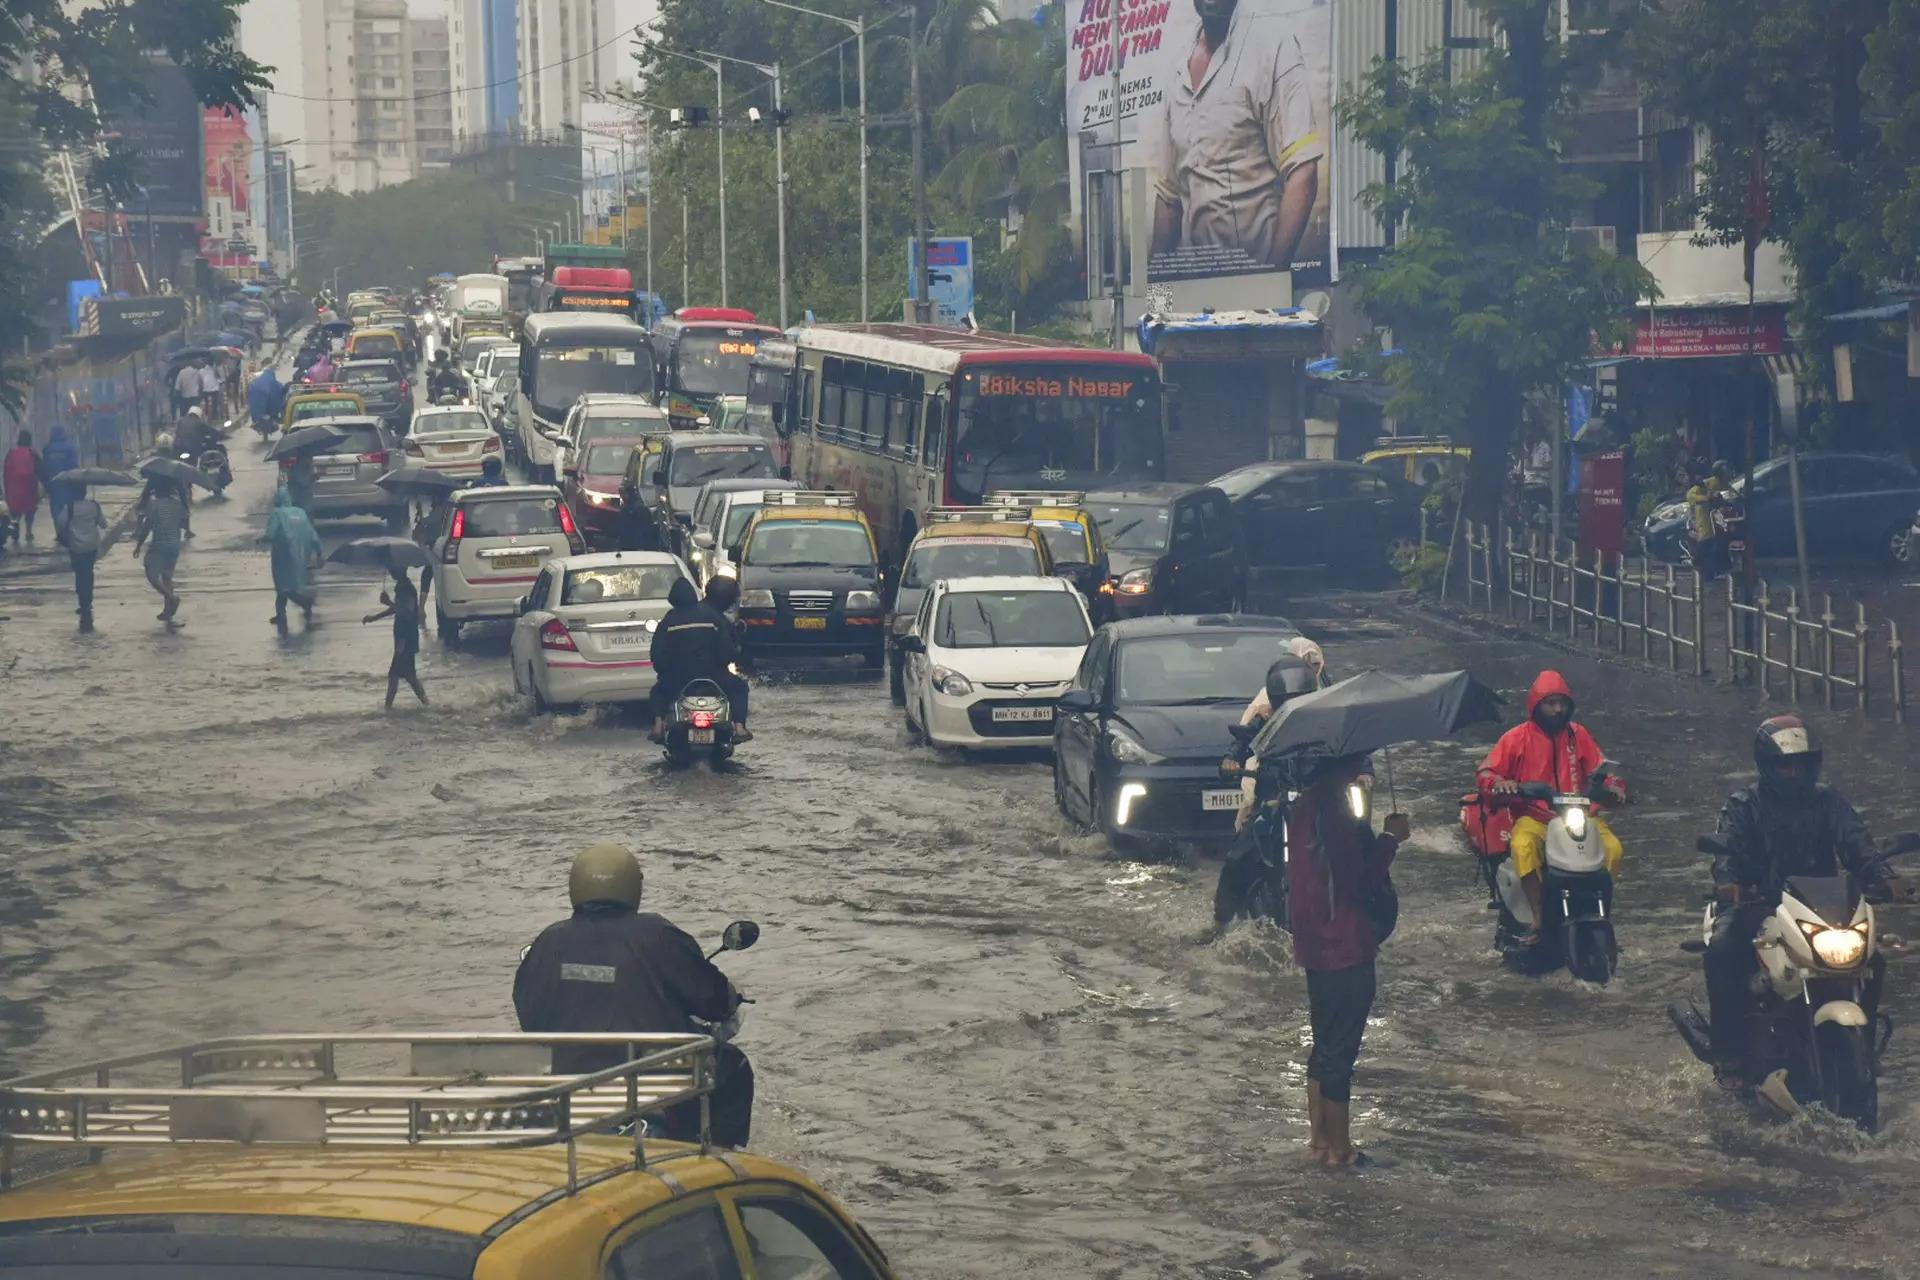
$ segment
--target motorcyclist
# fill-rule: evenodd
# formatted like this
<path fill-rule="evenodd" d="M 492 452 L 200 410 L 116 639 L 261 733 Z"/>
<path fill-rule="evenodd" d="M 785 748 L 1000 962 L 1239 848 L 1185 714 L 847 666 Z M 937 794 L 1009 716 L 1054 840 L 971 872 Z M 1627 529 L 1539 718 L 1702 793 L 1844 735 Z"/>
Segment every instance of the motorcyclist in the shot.
<path fill-rule="evenodd" d="M 1876 848 L 1867 826 L 1844 796 L 1819 781 L 1823 751 L 1811 729 L 1796 715 L 1779 715 L 1761 722 L 1752 741 L 1757 783 L 1734 792 L 1722 808 L 1716 830 L 1730 848 L 1711 865 L 1718 908 L 1704 962 L 1716 1077 L 1723 1089 L 1744 1089 L 1752 975 L 1758 963 L 1753 941 L 1763 922 L 1778 906 L 1785 881 L 1792 876 L 1832 876 L 1844 870 L 1856 877 L 1865 893 L 1895 890 L 1897 883 L 1884 863 L 1875 861 Z"/>
<path fill-rule="evenodd" d="M 482 470 L 481 476 L 473 482 L 473 487 L 502 487 L 507 485 L 503 464 L 499 456 L 489 455 L 483 459 L 481 466 Z"/>
<path fill-rule="evenodd" d="M 1238 736 L 1230 754 L 1222 763 L 1222 772 L 1241 779 L 1243 798 L 1235 820 L 1235 836 L 1221 869 L 1214 902 L 1216 928 L 1225 928 L 1245 908 L 1252 880 L 1262 869 L 1257 830 L 1249 830 L 1250 820 L 1260 806 L 1286 799 L 1277 776 L 1249 772 L 1247 765 L 1252 756 L 1252 734 Z M 1291 653 L 1269 665 L 1262 688 L 1246 709 L 1240 723 L 1247 726 L 1260 725 L 1292 697 L 1318 688 L 1317 669 L 1302 657 Z"/>
<path fill-rule="evenodd" d="M 250 416 L 256 426 L 276 427 L 284 407 L 288 389 L 279 380 L 273 366 L 269 363 L 248 383 L 247 394 Z"/>
<path fill-rule="evenodd" d="M 231 484 L 232 476 L 226 445 L 221 433 L 207 422 L 200 407 L 191 406 L 175 432 L 175 452 L 185 458 L 191 465 L 198 466 L 201 455 L 210 451 L 218 454 L 221 460 L 217 478 L 220 485 Z"/>
<path fill-rule="evenodd" d="M 1527 721 L 1507 731 L 1489 752 L 1477 772 L 1481 796 L 1503 798 L 1519 808 L 1507 850 L 1533 913 L 1532 931 L 1518 940 L 1524 945 L 1534 945 L 1543 916 L 1541 870 L 1548 824 L 1554 815 L 1551 805 L 1541 800 L 1514 800 L 1522 783 L 1548 783 L 1556 793 L 1583 792 L 1605 757 L 1587 729 L 1573 720 L 1576 705 L 1569 686 L 1557 671 L 1541 671 L 1527 694 Z M 1607 872 L 1617 876 L 1622 846 L 1605 822 L 1596 815 L 1589 820 L 1603 845 Z M 1614 804 L 1626 801 L 1625 786 L 1618 778 L 1608 778 L 1603 785 Z"/>
<path fill-rule="evenodd" d="M 440 348 L 434 353 L 429 378 L 429 399 L 436 402 L 444 395 L 451 395 L 457 398 L 465 398 L 468 393 L 467 378 L 452 361 L 448 349 Z"/>
<path fill-rule="evenodd" d="M 1689 522 L 1689 534 L 1694 546 L 1694 561 L 1704 578 L 1710 580 L 1725 568 L 1726 548 L 1713 520 L 1713 513 L 1727 484 L 1728 463 L 1716 459 L 1712 464 L 1696 471 L 1694 482 L 1686 494 Z"/>
<path fill-rule="evenodd" d="M 751 742 L 753 735 L 747 727 L 748 701 L 746 681 L 737 678 L 735 667 L 739 657 L 730 622 L 702 600 L 691 582 L 682 578 L 675 581 L 669 592 L 670 611 L 659 621 L 648 654 L 657 674 L 652 697 L 655 720 L 652 741 L 663 742 L 671 706 L 688 684 L 697 679 L 713 680 L 729 698 L 736 743 Z"/>
<path fill-rule="evenodd" d="M 696 940 L 659 915 L 639 912 L 644 876 L 634 853 L 618 845 L 600 842 L 585 849 L 575 858 L 568 881 L 573 914 L 543 930 L 522 959 L 514 981 L 513 999 L 521 1030 L 531 1033 L 684 1033 L 704 1030 L 691 1020 L 724 1024 L 735 1016 L 743 999 L 725 975 L 704 956 Z M 740 1147 L 748 1142 L 754 1087 L 752 1068 L 742 1051 L 725 1042 L 715 1045 L 715 1088 L 710 1100 L 712 1137 L 723 1146 Z M 630 1060 L 624 1045 L 557 1047 L 554 1070 L 568 1075 L 603 1070 Z M 680 1140 L 698 1138 L 698 1107 L 680 1107 L 665 1116 L 666 1136 Z"/>

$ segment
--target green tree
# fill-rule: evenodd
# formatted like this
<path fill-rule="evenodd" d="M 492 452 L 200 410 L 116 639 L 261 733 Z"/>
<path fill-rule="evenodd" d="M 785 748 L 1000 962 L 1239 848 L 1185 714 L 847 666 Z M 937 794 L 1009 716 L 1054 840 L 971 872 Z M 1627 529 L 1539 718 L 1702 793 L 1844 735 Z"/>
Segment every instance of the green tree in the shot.
<path fill-rule="evenodd" d="M 1490 520 L 1498 505 L 1506 464 L 1531 397 L 1557 394 L 1590 357 L 1596 337 L 1617 333 L 1636 298 L 1651 292 L 1651 280 L 1637 264 L 1575 241 L 1565 234 L 1570 212 L 1590 195 L 1590 185 L 1561 165 L 1555 144 L 1572 117 L 1569 55 L 1548 33 L 1548 0 L 1484 0 L 1504 36 L 1479 70 L 1450 80 L 1441 63 L 1376 62 L 1360 91 L 1344 109 L 1345 119 L 1365 145 L 1401 159 L 1399 180 L 1367 187 L 1361 198 L 1401 234 L 1377 264 L 1357 273 L 1362 304 L 1405 354 L 1384 366 L 1394 393 L 1391 412 L 1446 431 L 1474 448 L 1464 499 L 1469 516 Z"/>
<path fill-rule="evenodd" d="M 516 244 L 531 248 L 534 234 L 529 219 L 540 212 L 535 206 L 510 204 L 488 180 L 469 174 L 440 174 L 349 196 L 330 191 L 299 195 L 302 229 L 320 242 L 303 251 L 299 272 L 303 285 L 316 288 L 329 283 L 338 268 L 343 289 L 372 284 L 414 282 L 440 271 L 470 271 Z"/>
<path fill-rule="evenodd" d="M 0 90 L 0 125 L 14 141 L 0 156 L 0 351 L 19 352 L 35 334 L 29 315 L 45 282 L 38 268 L 43 217 L 50 203 L 41 173 L 43 161 L 62 148 L 93 162 L 85 166 L 94 190 L 110 199 L 130 199 L 138 176 L 128 156 L 102 141 L 104 118 L 145 104 L 144 59 L 149 51 L 161 51 L 181 65 L 201 102 L 211 106 L 251 106 L 270 69 L 245 57 L 234 46 L 241 0 L 99 0 L 84 6 L 56 0 L 7 0 L 0 28 L 0 61 L 14 70 Z M 0 370 L 0 405 L 17 409 L 25 370 L 11 363 Z"/>

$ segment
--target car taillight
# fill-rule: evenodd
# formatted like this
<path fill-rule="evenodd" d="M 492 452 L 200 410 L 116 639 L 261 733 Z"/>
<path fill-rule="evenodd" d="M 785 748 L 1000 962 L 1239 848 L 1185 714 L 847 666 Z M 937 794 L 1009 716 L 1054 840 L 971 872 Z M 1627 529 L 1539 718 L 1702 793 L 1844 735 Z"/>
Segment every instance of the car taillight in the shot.
<path fill-rule="evenodd" d="M 483 445 L 483 453 L 489 453 L 500 452 L 502 449 L 502 442 L 500 438 L 496 436 L 488 439 Z"/>
<path fill-rule="evenodd" d="M 453 515 L 447 544 L 442 557 L 443 564 L 457 564 L 459 545 L 464 536 L 465 514 L 464 509 L 456 509 Z"/>
<path fill-rule="evenodd" d="M 540 646 L 544 649 L 570 651 L 577 652 L 577 645 L 565 625 L 559 619 L 551 619 L 542 626 L 539 633 Z"/>
<path fill-rule="evenodd" d="M 384 450 L 377 450 L 358 454 L 358 462 L 385 465 L 388 460 L 388 452 Z"/>
<path fill-rule="evenodd" d="M 698 729 L 709 729 L 713 727 L 713 713 L 704 711 L 691 712 L 691 727 Z"/>
<path fill-rule="evenodd" d="M 418 443 L 410 442 L 405 447 L 405 451 L 409 456 L 416 457 L 424 457 L 424 450 Z"/>
<path fill-rule="evenodd" d="M 410 393 L 410 381 L 403 380 L 399 384 L 398 390 L 400 394 L 404 395 Z"/>
<path fill-rule="evenodd" d="M 585 554 L 585 544 L 581 537 L 569 506 L 564 501 L 559 505 L 558 514 L 561 528 L 575 554 Z"/>

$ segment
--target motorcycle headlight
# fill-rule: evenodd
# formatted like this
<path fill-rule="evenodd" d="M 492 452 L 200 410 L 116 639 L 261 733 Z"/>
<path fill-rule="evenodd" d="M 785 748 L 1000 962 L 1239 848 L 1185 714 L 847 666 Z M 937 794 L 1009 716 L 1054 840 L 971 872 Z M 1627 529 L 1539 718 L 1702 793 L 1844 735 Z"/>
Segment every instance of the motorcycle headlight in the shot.
<path fill-rule="evenodd" d="M 1108 750 L 1116 761 L 1131 764 L 1153 764 L 1161 762 L 1164 757 L 1149 750 L 1132 735 L 1117 727 L 1109 729 Z"/>
<path fill-rule="evenodd" d="M 1588 824 L 1588 814 L 1584 808 L 1574 806 L 1567 809 L 1562 817 L 1568 834 L 1576 841 L 1584 839 Z"/>
<path fill-rule="evenodd" d="M 736 578 L 738 573 L 737 567 L 728 561 L 715 566 L 714 573 L 718 576 L 730 578 Z"/>
<path fill-rule="evenodd" d="M 770 609 L 775 607 L 774 595 L 770 589 L 752 589 L 741 592 L 739 607 L 746 608 Z"/>
<path fill-rule="evenodd" d="M 1351 814 L 1356 820 L 1365 821 L 1369 815 L 1369 794 L 1365 787 L 1355 783 L 1347 787 L 1347 798 Z"/>
<path fill-rule="evenodd" d="M 849 611 L 871 612 L 880 609 L 880 600 L 877 592 L 870 590 L 850 590 L 847 595 L 845 608 Z"/>
<path fill-rule="evenodd" d="M 1864 928 L 1844 927 L 1828 927 L 1802 922 L 1802 930 L 1807 936 L 1816 957 L 1825 967 L 1837 970 L 1850 969 L 1860 964 L 1866 956 L 1867 942 Z"/>
<path fill-rule="evenodd" d="M 1121 593 L 1131 595 L 1143 595 L 1150 591 L 1152 586 L 1152 568 L 1140 568 L 1129 572 L 1119 579 L 1117 590 Z"/>
<path fill-rule="evenodd" d="M 973 686 L 965 676 L 951 669 L 940 666 L 934 666 L 929 674 L 937 691 L 951 697 L 965 697 L 973 694 Z"/>

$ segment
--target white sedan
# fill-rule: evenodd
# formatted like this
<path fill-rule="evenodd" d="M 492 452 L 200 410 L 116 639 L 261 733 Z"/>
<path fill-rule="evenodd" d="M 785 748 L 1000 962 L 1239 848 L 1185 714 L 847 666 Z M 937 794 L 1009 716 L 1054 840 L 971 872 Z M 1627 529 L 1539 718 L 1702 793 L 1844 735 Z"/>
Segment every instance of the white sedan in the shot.
<path fill-rule="evenodd" d="M 404 444 L 406 462 L 467 480 L 481 476 L 485 457 L 502 455 L 502 443 L 479 411 L 467 405 L 424 406 L 415 415 Z"/>
<path fill-rule="evenodd" d="M 510 646 L 515 691 L 529 695 L 540 711 L 589 703 L 636 703 L 648 700 L 657 679 L 648 655 L 659 620 L 669 611 L 668 594 L 675 580 L 692 580 L 678 558 L 662 552 L 628 551 L 566 556 L 545 561 L 530 593 L 520 601 Z"/>
<path fill-rule="evenodd" d="M 1077 671 L 1093 632 L 1085 603 L 1070 582 L 1055 577 L 1011 576 L 943 579 L 934 582 L 900 647 L 906 658 L 906 716 L 909 733 L 938 746 L 975 749 L 1042 746 L 1052 743 L 1055 702 Z"/>

